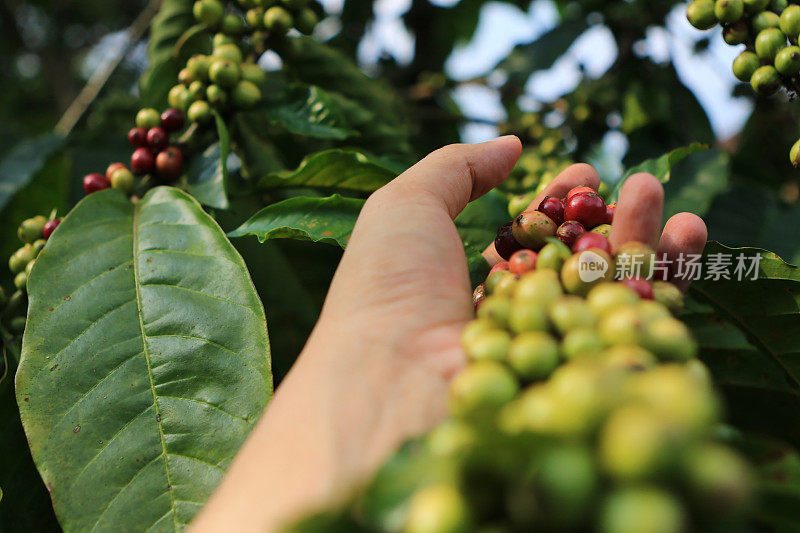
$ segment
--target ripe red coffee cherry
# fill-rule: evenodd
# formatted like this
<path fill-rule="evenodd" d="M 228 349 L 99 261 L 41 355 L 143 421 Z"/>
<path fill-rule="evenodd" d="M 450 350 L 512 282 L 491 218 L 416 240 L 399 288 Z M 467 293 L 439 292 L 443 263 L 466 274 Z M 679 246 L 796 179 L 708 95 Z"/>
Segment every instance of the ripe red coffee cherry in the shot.
<path fill-rule="evenodd" d="M 168 136 L 165 130 L 159 127 L 148 129 L 147 138 L 147 143 L 150 148 L 154 150 L 160 150 L 166 147 L 168 143 Z"/>
<path fill-rule="evenodd" d="M 161 116 L 161 127 L 167 132 L 174 132 L 183 129 L 185 122 L 185 118 L 182 112 L 175 108 L 169 108 Z"/>
<path fill-rule="evenodd" d="M 150 172 L 154 169 L 155 159 L 150 149 L 148 148 L 139 148 L 131 155 L 131 169 L 134 173 L 141 174 L 145 174 Z"/>
<path fill-rule="evenodd" d="M 648 281 L 639 277 L 621 279 L 621 283 L 636 292 L 643 299 L 647 299 L 651 300 L 654 298 L 653 285 Z"/>
<path fill-rule="evenodd" d="M 107 177 L 98 173 L 87 174 L 83 179 L 83 187 L 86 193 L 89 194 L 109 188 L 111 184 Z"/>
<path fill-rule="evenodd" d="M 521 275 L 527 272 L 533 271 L 535 269 L 538 256 L 536 252 L 527 249 L 523 249 L 514 253 L 509 260 L 508 264 L 510 272 L 516 275 Z"/>
<path fill-rule="evenodd" d="M 586 186 L 580 186 L 572 189 L 567 193 L 566 200 L 568 200 L 577 194 L 586 193 L 596 193 L 596 191 L 590 187 Z"/>
<path fill-rule="evenodd" d="M 118 163 L 113 163 L 110 165 L 108 167 L 105 174 L 108 179 L 110 180 L 113 173 L 117 170 L 121 168 L 125 168 L 125 165 L 121 163 L 117 162 Z"/>
<path fill-rule="evenodd" d="M 169 147 L 159 153 L 156 159 L 156 169 L 160 178 L 167 182 L 175 181 L 183 172 L 183 154 L 177 147 Z"/>
<path fill-rule="evenodd" d="M 579 253 L 588 249 L 599 249 L 611 255 L 611 246 L 609 240 L 604 236 L 598 233 L 588 232 L 577 240 L 572 247 L 572 251 L 575 253 Z"/>
<path fill-rule="evenodd" d="M 617 207 L 617 203 L 616 202 L 612 202 L 606 206 L 606 224 L 612 224 L 615 213 Z"/>
<path fill-rule="evenodd" d="M 495 239 L 495 247 L 497 252 L 504 260 L 508 260 L 514 252 L 515 252 L 523 248 L 514 236 L 512 229 L 513 223 L 509 222 L 499 229 Z"/>
<path fill-rule="evenodd" d="M 595 193 L 584 192 L 576 194 L 567 200 L 565 208 L 565 219 L 579 221 L 588 231 L 593 228 L 606 222 L 607 214 L 605 203 L 601 197 Z"/>
<path fill-rule="evenodd" d="M 46 223 L 43 229 L 42 235 L 43 239 L 47 240 L 51 236 L 53 232 L 58 226 L 61 222 L 61 218 L 55 218 L 57 219 L 50 220 Z"/>
<path fill-rule="evenodd" d="M 508 262 L 504 261 L 497 264 L 493 267 L 492 268 L 487 276 L 490 275 L 495 272 L 500 271 L 508 271 L 510 270 L 510 266 Z"/>
<path fill-rule="evenodd" d="M 539 206 L 537 210 L 548 216 L 555 224 L 560 225 L 564 222 L 564 214 L 565 208 L 564 204 L 560 199 L 550 196 L 546 196 Z"/>
<path fill-rule="evenodd" d="M 139 147 L 143 147 L 147 146 L 147 129 L 137 127 L 130 130 L 128 134 L 128 141 L 132 146 Z"/>
<path fill-rule="evenodd" d="M 579 238 L 583 236 L 586 232 L 585 228 L 579 222 L 572 220 L 568 220 L 559 226 L 556 232 L 556 237 L 560 240 L 567 246 L 571 248 Z"/>

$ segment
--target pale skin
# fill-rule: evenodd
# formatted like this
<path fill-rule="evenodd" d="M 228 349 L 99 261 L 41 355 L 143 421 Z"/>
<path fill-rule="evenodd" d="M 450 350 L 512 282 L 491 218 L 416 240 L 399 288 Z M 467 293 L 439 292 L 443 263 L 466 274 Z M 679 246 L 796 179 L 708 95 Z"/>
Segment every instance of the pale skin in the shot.
<path fill-rule="evenodd" d="M 407 439 L 422 434 L 447 417 L 448 383 L 467 362 L 460 344 L 461 329 L 473 316 L 471 289 L 463 247 L 452 220 L 467 204 L 497 186 L 507 177 L 521 153 L 520 140 L 508 135 L 483 144 L 448 146 L 434 152 L 370 197 L 361 213 L 329 291 L 322 314 L 299 359 L 279 388 L 219 487 L 192 526 L 195 531 L 275 532 L 305 513 L 343 497 L 368 480 L 382 462 Z M 620 197 L 610 238 L 613 247 L 632 240 L 645 242 L 671 257 L 702 252 L 707 236 L 705 224 L 695 215 L 684 213 L 673 216 L 662 230 L 663 188 L 650 174 L 636 174 L 627 180 Z M 545 195 L 563 197 L 572 187 L 587 185 L 595 189 L 599 186 L 599 174 L 589 165 L 576 164 L 563 171 L 531 205 L 536 208 Z M 492 244 L 483 254 L 491 265 L 501 261 Z M 689 281 L 676 282 L 685 289 Z"/>

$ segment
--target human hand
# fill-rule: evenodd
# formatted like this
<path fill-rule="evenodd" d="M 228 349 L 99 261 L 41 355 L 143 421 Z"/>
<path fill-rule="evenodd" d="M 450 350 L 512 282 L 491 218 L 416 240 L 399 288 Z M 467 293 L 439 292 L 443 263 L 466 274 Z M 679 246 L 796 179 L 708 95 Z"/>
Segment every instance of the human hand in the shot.
<path fill-rule="evenodd" d="M 433 153 L 370 197 L 363 209 L 333 281 L 319 321 L 302 354 L 231 467 L 222 485 L 194 525 L 199 530 L 275 531 L 284 522 L 351 490 L 370 476 L 404 440 L 427 431 L 446 416 L 449 380 L 467 363 L 460 342 L 461 330 L 474 314 L 464 249 L 452 220 L 466 205 L 506 179 L 522 150 L 516 137 L 502 137 L 487 144 L 448 146 Z M 700 252 L 705 242 L 705 225 L 694 215 L 682 214 L 672 218 L 658 240 L 664 191 L 654 177 L 641 174 L 631 177 L 622 192 L 611 237 L 614 246 L 633 239 L 648 242 L 669 255 Z M 599 176 L 589 165 L 573 165 L 552 182 L 544 194 L 563 196 L 576 185 L 599 186 Z M 501 260 L 490 245 L 484 256 L 492 263 Z"/>

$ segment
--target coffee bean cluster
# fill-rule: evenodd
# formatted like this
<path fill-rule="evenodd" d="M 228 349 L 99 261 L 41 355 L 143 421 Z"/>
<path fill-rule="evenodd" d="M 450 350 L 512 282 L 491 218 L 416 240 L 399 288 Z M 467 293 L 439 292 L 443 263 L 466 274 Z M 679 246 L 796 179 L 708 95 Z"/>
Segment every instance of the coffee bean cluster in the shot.
<path fill-rule="evenodd" d="M 800 48 L 797 41 L 800 36 L 800 5 L 784 0 L 694 0 L 687 6 L 687 19 L 697 29 L 706 30 L 721 24 L 723 38 L 728 45 L 744 45 L 744 49 L 733 62 L 732 69 L 736 78 L 745 83 L 750 83 L 756 94 L 769 97 L 784 88 L 793 99 L 800 89 Z M 790 159 L 793 165 L 800 166 L 800 140 L 790 149 Z"/>

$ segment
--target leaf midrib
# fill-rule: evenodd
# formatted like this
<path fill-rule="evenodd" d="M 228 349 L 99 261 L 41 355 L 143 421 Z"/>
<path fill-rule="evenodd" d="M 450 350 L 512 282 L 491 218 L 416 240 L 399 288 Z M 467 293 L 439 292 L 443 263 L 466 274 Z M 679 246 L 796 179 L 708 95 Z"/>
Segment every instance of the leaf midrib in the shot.
<path fill-rule="evenodd" d="M 158 403 L 152 372 L 148 342 L 143 321 L 142 302 L 139 279 L 138 250 L 139 228 L 138 224 L 141 202 L 134 204 L 133 217 L 133 225 L 132 229 L 133 239 L 132 254 L 134 281 L 137 303 L 137 310 L 143 345 L 143 353 L 145 358 L 148 378 L 153 400 L 156 417 L 156 421 L 161 445 L 167 483 L 167 491 L 170 497 L 170 505 L 173 518 L 173 524 L 176 531 L 179 529 L 177 521 L 175 500 L 173 492 L 166 446 L 162 424 L 162 419 Z"/>

